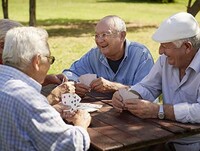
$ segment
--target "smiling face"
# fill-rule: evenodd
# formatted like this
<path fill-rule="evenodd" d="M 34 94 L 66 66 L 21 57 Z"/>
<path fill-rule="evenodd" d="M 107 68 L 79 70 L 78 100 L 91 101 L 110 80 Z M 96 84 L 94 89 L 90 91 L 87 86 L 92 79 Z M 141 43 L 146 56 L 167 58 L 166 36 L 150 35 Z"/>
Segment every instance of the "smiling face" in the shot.
<path fill-rule="evenodd" d="M 183 42 L 181 46 L 178 49 L 175 44 L 171 42 L 167 42 L 169 43 L 161 43 L 159 49 L 159 54 L 165 54 L 167 56 L 167 60 L 169 64 L 180 69 L 186 69 L 189 65 L 193 58 L 196 52 L 193 48 L 190 42 Z"/>
<path fill-rule="evenodd" d="M 112 19 L 109 18 L 101 20 L 96 26 L 95 31 L 95 41 L 102 54 L 106 55 L 104 56 L 112 60 L 117 60 L 121 58 L 123 56 L 124 52 L 124 42 L 126 33 L 125 31 L 121 32 L 120 32 L 116 29 L 115 24 L 113 20 L 113 19 Z"/>

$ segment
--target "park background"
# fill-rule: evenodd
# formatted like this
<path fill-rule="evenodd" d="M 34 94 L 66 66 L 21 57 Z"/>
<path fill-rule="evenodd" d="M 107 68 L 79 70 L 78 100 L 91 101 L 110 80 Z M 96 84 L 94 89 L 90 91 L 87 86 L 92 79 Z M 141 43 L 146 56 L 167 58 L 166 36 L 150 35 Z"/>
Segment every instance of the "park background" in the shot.
<path fill-rule="evenodd" d="M 155 61 L 156 61 L 159 55 L 158 52 L 159 44 L 155 42 L 151 39 L 151 36 L 162 21 L 175 13 L 187 10 L 187 6 L 188 0 L 175 0 L 175 3 L 155 3 L 145 2 L 144 0 L 140 0 L 129 2 L 125 0 L 37 0 L 36 5 L 36 12 L 37 26 L 46 29 L 49 34 L 49 43 L 52 55 L 56 57 L 56 62 L 50 67 L 49 73 L 61 73 L 64 68 L 69 68 L 72 63 L 79 58 L 96 45 L 94 39 L 94 27 L 98 20 L 108 15 L 118 15 L 127 23 L 127 38 L 132 41 L 143 43 L 150 50 Z M 29 21 L 29 0 L 9 0 L 9 19 L 15 20 L 27 26 Z M 195 17 L 199 23 L 200 21 L 200 13 Z M 3 18 L 2 8 L 0 6 L 0 17 Z"/>

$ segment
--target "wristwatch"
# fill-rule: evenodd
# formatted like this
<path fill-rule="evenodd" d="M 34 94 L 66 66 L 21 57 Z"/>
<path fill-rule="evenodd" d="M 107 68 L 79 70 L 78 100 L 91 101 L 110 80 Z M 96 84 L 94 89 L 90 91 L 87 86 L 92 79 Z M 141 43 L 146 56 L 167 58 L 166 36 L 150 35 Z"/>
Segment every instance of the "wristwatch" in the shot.
<path fill-rule="evenodd" d="M 158 118 L 160 119 L 164 119 L 165 117 L 164 111 L 163 104 L 160 104 L 159 107 Z"/>

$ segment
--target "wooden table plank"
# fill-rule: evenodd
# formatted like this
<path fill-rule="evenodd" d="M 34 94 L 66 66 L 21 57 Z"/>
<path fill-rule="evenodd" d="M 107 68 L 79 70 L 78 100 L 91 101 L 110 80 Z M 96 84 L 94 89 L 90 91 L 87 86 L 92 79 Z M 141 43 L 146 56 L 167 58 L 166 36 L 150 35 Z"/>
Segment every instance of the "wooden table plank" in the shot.
<path fill-rule="evenodd" d="M 168 130 L 174 133 L 184 133 L 188 131 L 193 132 L 191 131 L 197 132 L 199 131 L 200 133 L 200 124 L 195 124 L 185 123 L 181 123 L 173 121 L 165 120 L 151 119 L 149 119 L 147 120 L 153 122 L 157 124 L 164 129 Z"/>
<path fill-rule="evenodd" d="M 117 142 L 109 137 L 106 136 L 91 128 L 88 128 L 88 131 L 91 139 L 92 139 L 89 151 L 95 151 L 99 150 L 100 151 L 113 150 L 118 148 L 122 148 L 124 146 L 118 142 Z"/>
<path fill-rule="evenodd" d="M 123 149 L 126 148 L 126 149 L 133 148 L 138 148 L 149 145 L 153 145 L 154 143 L 154 139 L 160 139 L 160 143 L 166 141 L 165 137 L 172 135 L 174 135 L 169 132 L 164 130 L 153 125 L 151 125 L 132 115 L 127 113 L 128 112 L 120 113 L 116 112 L 112 107 L 107 107 L 105 112 L 100 112 L 92 114 L 92 119 L 93 117 L 92 124 L 92 128 L 102 134 L 108 137 L 112 137 L 112 139 L 123 144 Z M 147 130 L 149 131 L 147 136 L 145 136 Z M 124 116 L 127 115 L 129 116 Z"/>
<path fill-rule="evenodd" d="M 175 133 L 184 133 L 186 130 L 185 129 L 175 125 L 169 121 L 165 120 L 151 119 L 147 119 L 147 121 L 157 124 L 157 126 L 169 131 Z"/>
<path fill-rule="evenodd" d="M 89 100 L 84 101 L 97 104 L 102 104 L 103 106 L 99 111 L 91 113 L 92 119 L 91 125 L 89 126 L 88 131 L 91 138 L 91 146 L 90 151 L 104 150 L 102 151 L 116 150 L 121 151 L 126 150 L 130 150 L 144 148 L 149 146 L 167 142 L 174 139 L 182 138 L 186 136 L 190 136 L 194 134 L 200 133 L 200 124 L 185 124 L 166 120 L 150 119 L 141 119 L 133 115 L 129 111 L 124 111 L 121 113 L 117 112 L 112 106 L 112 100 L 101 100 L 93 98 Z"/>

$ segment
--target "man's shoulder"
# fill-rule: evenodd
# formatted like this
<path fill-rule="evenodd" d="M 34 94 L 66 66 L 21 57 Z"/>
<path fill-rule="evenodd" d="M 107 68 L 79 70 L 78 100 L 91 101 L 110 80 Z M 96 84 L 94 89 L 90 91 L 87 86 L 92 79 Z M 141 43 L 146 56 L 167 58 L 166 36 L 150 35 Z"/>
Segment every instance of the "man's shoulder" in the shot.
<path fill-rule="evenodd" d="M 144 44 L 137 42 L 133 41 L 129 41 L 128 46 L 129 48 L 134 49 L 134 48 L 141 49 L 147 49 L 148 51 L 148 49 Z"/>
<path fill-rule="evenodd" d="M 151 54 L 149 49 L 144 45 L 140 43 L 131 41 L 128 45 L 127 50 L 128 48 L 128 53 L 131 54 L 135 54 L 135 53 L 139 54 L 143 55 L 141 54 L 146 55 L 150 55 Z"/>
<path fill-rule="evenodd" d="M 84 55 L 90 58 L 92 57 L 93 58 L 94 57 L 95 58 L 100 56 L 101 54 L 101 53 L 98 47 L 94 47 L 92 48 Z"/>

